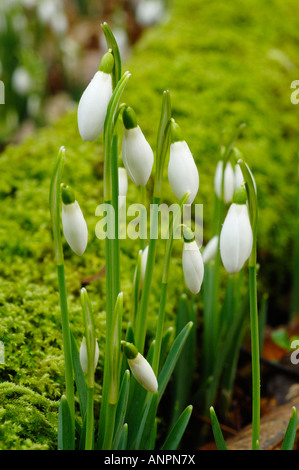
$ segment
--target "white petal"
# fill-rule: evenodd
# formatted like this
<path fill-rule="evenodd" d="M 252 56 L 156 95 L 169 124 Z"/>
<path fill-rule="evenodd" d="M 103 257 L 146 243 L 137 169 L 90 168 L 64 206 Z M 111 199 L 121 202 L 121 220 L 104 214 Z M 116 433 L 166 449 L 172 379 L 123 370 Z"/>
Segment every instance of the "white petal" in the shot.
<path fill-rule="evenodd" d="M 202 255 L 203 261 L 205 264 L 215 259 L 217 253 L 218 247 L 218 237 L 216 234 L 207 244 L 204 249 Z"/>
<path fill-rule="evenodd" d="M 196 294 L 200 291 L 203 279 L 204 273 L 204 266 L 202 256 L 197 245 L 195 241 L 188 243 L 184 242 L 182 261 L 184 276 L 186 284 L 190 291 L 194 294 Z"/>
<path fill-rule="evenodd" d="M 79 131 L 81 136 L 84 141 L 94 141 L 100 136 L 103 131 L 105 119 L 106 117 L 108 104 L 112 95 L 112 82 L 111 75 L 98 70 L 83 93 L 78 106 L 78 113 L 77 115 Z"/>
<path fill-rule="evenodd" d="M 234 172 L 231 163 L 227 162 L 224 173 L 224 201 L 227 205 L 231 201 L 234 193 Z M 216 194 L 219 198 L 221 197 L 222 177 L 223 162 L 224 161 L 220 160 L 217 165 L 215 173 L 214 184 L 214 189 Z"/>
<path fill-rule="evenodd" d="M 88 373 L 88 359 L 87 352 L 86 339 L 87 338 L 83 337 L 80 348 L 79 352 L 80 362 L 82 370 L 85 375 Z M 95 349 L 94 365 L 94 369 L 95 371 L 98 362 L 99 356 L 99 350 L 98 343 L 96 340 Z"/>
<path fill-rule="evenodd" d="M 139 353 L 135 359 L 128 359 L 128 362 L 133 375 L 136 379 L 145 389 L 154 393 L 158 391 L 158 383 L 155 375 L 152 368 L 146 359 Z"/>
<path fill-rule="evenodd" d="M 66 240 L 72 249 L 77 255 L 81 256 L 84 252 L 86 248 L 88 239 L 88 231 L 86 222 L 83 215 L 80 207 L 77 201 L 73 202 L 75 203 L 64 205 L 66 204 L 62 204 L 62 220 L 63 232 Z"/>
<path fill-rule="evenodd" d="M 199 177 L 197 168 L 190 150 L 186 142 L 184 141 L 179 141 L 171 144 L 170 149 L 170 153 L 168 169 L 168 180 L 174 194 L 180 200 L 189 191 L 190 195 L 187 201 L 188 204 L 192 204 L 198 191 L 199 185 Z"/>
<path fill-rule="evenodd" d="M 154 159 L 153 151 L 144 136 L 139 126 L 132 129 L 124 129 L 124 133 L 122 145 L 122 156 L 124 165 L 132 181 L 137 185 L 144 186 L 147 182 L 150 176 L 152 170 Z"/>
<path fill-rule="evenodd" d="M 253 236 L 249 218 L 247 206 L 245 205 L 231 204 L 223 225 L 220 236 L 220 251 L 223 264 L 228 273 L 233 273 L 239 272 L 251 253 Z"/>

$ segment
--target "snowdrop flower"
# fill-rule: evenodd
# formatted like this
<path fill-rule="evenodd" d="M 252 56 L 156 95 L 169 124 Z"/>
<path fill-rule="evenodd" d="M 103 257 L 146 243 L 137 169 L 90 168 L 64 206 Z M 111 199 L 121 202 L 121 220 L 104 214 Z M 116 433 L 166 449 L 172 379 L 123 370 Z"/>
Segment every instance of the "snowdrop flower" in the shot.
<path fill-rule="evenodd" d="M 224 187 L 223 189 L 224 201 L 226 204 L 230 203 L 233 197 L 235 187 L 234 184 L 234 172 L 231 163 L 227 162 L 224 172 Z M 220 160 L 217 165 L 215 173 L 214 182 L 214 189 L 217 196 L 221 199 L 222 179 L 223 166 L 223 162 L 224 161 Z"/>
<path fill-rule="evenodd" d="M 205 264 L 215 259 L 215 258 L 217 254 L 218 246 L 218 242 L 219 238 L 216 234 L 207 244 L 204 249 L 202 255 L 203 260 L 204 264 Z"/>
<path fill-rule="evenodd" d="M 203 279 L 204 273 L 204 265 L 201 253 L 194 238 L 186 237 L 184 231 L 184 241 L 182 257 L 182 263 L 185 282 L 189 290 L 194 294 L 196 294 L 200 291 Z"/>
<path fill-rule="evenodd" d="M 143 26 L 148 26 L 152 25 L 156 23 L 163 17 L 164 11 L 164 5 L 162 1 L 158 0 L 140 0 L 137 5 L 135 14 L 137 23 Z"/>
<path fill-rule="evenodd" d="M 119 167 L 118 170 L 118 178 L 119 196 L 119 200 L 118 198 L 119 204 L 119 208 L 122 207 L 122 206 L 125 201 L 127 193 L 128 187 L 128 182 L 127 173 L 125 168 Z"/>
<path fill-rule="evenodd" d="M 141 385 L 147 390 L 155 394 L 158 390 L 158 383 L 155 375 L 152 368 L 146 359 L 140 354 L 135 346 L 131 343 L 125 342 L 121 342 L 124 346 L 124 352 L 127 358 L 129 366 L 133 375 L 140 385 Z"/>
<path fill-rule="evenodd" d="M 130 107 L 126 107 L 123 112 L 124 134 L 122 144 L 122 156 L 124 165 L 132 181 L 138 186 L 145 186 L 150 176 L 152 170 L 154 159 L 153 152 L 138 124 L 134 110 Z"/>
<path fill-rule="evenodd" d="M 85 335 L 82 340 L 80 348 L 79 353 L 80 362 L 83 373 L 86 375 L 88 374 L 88 358 L 86 340 Z M 94 368 L 95 371 L 98 362 L 99 356 L 99 350 L 98 343 L 96 340 L 95 345 Z"/>
<path fill-rule="evenodd" d="M 197 168 L 190 150 L 186 142 L 181 137 L 179 127 L 173 120 L 171 126 L 171 137 L 170 154 L 168 168 L 168 177 L 169 183 L 174 194 L 179 200 L 188 192 L 190 193 L 186 203 L 191 205 L 194 200 L 198 191 L 199 185 L 199 176 Z"/>
<path fill-rule="evenodd" d="M 236 273 L 240 271 L 246 261 L 249 257 L 251 253 L 253 241 L 253 235 L 246 200 L 246 191 L 244 187 L 240 187 L 235 194 L 238 193 L 237 197 L 234 196 L 234 200 L 229 209 L 223 225 L 220 236 L 220 251 L 223 264 L 228 273 Z"/>
<path fill-rule="evenodd" d="M 113 55 L 108 51 L 102 58 L 99 69 L 95 74 L 91 81 L 83 93 L 79 102 L 77 116 L 79 132 L 84 141 L 94 141 L 102 134 L 106 117 L 108 105 L 112 95 L 112 79 L 111 74 L 114 64 L 114 60 Z"/>
<path fill-rule="evenodd" d="M 86 248 L 88 239 L 88 232 L 87 225 L 79 205 L 75 198 L 73 191 L 67 186 L 63 186 L 62 191 L 62 220 L 63 232 L 66 240 L 71 248 L 77 255 L 81 256 L 84 252 Z"/>
<path fill-rule="evenodd" d="M 12 85 L 15 91 L 20 95 L 24 96 L 28 94 L 32 88 L 33 84 L 32 78 L 31 76 L 25 67 L 21 66 L 15 69 L 12 76 Z"/>

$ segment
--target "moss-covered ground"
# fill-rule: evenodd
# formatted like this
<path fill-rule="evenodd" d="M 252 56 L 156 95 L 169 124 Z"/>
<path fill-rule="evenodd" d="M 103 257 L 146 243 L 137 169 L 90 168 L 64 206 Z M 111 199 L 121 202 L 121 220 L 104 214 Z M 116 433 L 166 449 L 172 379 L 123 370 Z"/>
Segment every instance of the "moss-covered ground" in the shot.
<path fill-rule="evenodd" d="M 287 321 L 294 237 L 295 197 L 298 180 L 298 125 L 299 108 L 290 102 L 291 82 L 299 77 L 298 48 L 299 44 L 298 7 L 296 0 L 245 0 L 237 2 L 186 0 L 174 0 L 169 3 L 169 19 L 162 24 L 147 31 L 135 47 L 124 67 L 133 73 L 123 98 L 135 108 L 145 134 L 154 148 L 163 90 L 170 90 L 174 117 L 180 125 L 197 163 L 200 176 L 200 189 L 195 202 L 204 204 L 204 241 L 209 240 L 212 218 L 213 200 L 213 177 L 221 143 L 226 143 L 239 124 L 243 121 L 247 124 L 238 141 L 238 147 L 254 173 L 258 188 L 260 221 L 259 226 L 259 287 L 270 294 L 270 321 Z M 58 401 L 64 390 L 63 360 L 59 302 L 48 205 L 50 179 L 57 153 L 61 145 L 66 146 L 65 182 L 73 186 L 89 226 L 89 244 L 84 257 L 78 258 L 64 245 L 71 325 L 79 345 L 83 329 L 79 298 L 79 290 L 83 279 L 100 271 L 104 263 L 104 245 L 95 237 L 95 207 L 102 202 L 102 141 L 93 144 L 83 143 L 78 134 L 75 110 L 49 128 L 42 129 L 19 146 L 8 146 L 0 157 L 0 245 L 1 249 L 0 268 L 0 339 L 5 345 L 5 364 L 0 365 L 0 449 L 55 448 Z M 105 278 L 99 278 L 88 286 L 94 309 L 99 342 L 103 344 L 105 333 Z M 122 259 L 122 285 L 126 298 L 125 307 L 129 310 L 130 288 L 138 246 L 133 240 L 121 241 Z M 184 289 L 180 258 L 181 246 L 175 247 L 166 320 L 171 323 L 179 296 Z M 152 319 L 159 296 L 159 271 L 157 271 L 151 303 Z M 136 202 L 139 194 L 130 183 L 127 202 Z M 164 193 L 166 203 L 175 202 L 166 179 Z M 102 352 L 96 378 L 101 382 Z M 150 195 L 152 186 L 151 180 L 147 188 Z M 151 319 L 149 326 L 150 333 L 154 323 Z M 157 254 L 164 252 L 162 244 Z"/>

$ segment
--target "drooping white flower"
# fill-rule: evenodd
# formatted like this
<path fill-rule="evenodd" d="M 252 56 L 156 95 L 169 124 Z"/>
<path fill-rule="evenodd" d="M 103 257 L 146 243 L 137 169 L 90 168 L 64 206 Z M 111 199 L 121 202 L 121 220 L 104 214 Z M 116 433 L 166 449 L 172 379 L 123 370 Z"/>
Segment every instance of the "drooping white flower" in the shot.
<path fill-rule="evenodd" d="M 119 204 L 119 208 L 122 207 L 122 206 L 125 201 L 127 193 L 128 187 L 128 182 L 127 173 L 125 168 L 119 167 L 118 170 L 118 179 L 119 199 L 118 197 Z"/>
<path fill-rule="evenodd" d="M 65 238 L 67 242 L 71 248 L 77 255 L 81 256 L 84 252 L 86 248 L 88 240 L 88 231 L 86 222 L 80 207 L 78 203 L 75 199 L 74 194 L 69 187 L 65 186 L 62 190 L 62 223 L 63 231 Z"/>
<path fill-rule="evenodd" d="M 106 117 L 108 105 L 112 95 L 112 82 L 111 71 L 113 67 L 114 61 L 112 54 L 109 52 L 104 55 L 100 65 L 100 69 L 96 73 L 83 93 L 79 102 L 77 116 L 79 132 L 84 141 L 94 141 L 102 134 Z"/>
<path fill-rule="evenodd" d="M 232 203 L 229 209 L 222 228 L 220 236 L 220 251 L 223 264 L 228 273 L 236 273 L 240 271 L 246 261 L 249 257 L 251 253 L 253 241 L 253 235 L 248 210 L 246 203 L 240 204 Z"/>
<path fill-rule="evenodd" d="M 225 167 L 224 174 L 224 180 L 223 193 L 224 201 L 227 205 L 232 200 L 234 192 L 235 187 L 234 182 L 234 172 L 231 163 L 227 162 Z M 214 179 L 214 189 L 217 196 L 221 198 L 222 183 L 223 161 L 221 160 L 217 163 Z"/>
<path fill-rule="evenodd" d="M 124 351 L 126 355 L 128 362 L 130 368 L 133 375 L 140 385 L 141 385 L 147 390 L 155 394 L 158 390 L 158 383 L 155 375 L 151 366 L 147 360 L 140 354 L 135 346 L 131 343 L 124 342 Z"/>
<path fill-rule="evenodd" d="M 86 375 L 88 374 L 88 358 L 86 340 L 85 335 L 82 339 L 82 340 L 80 348 L 79 353 L 80 362 L 83 373 Z M 98 362 L 99 356 L 99 350 L 98 343 L 96 340 L 95 345 L 94 368 L 95 371 Z"/>
<path fill-rule="evenodd" d="M 184 241 L 182 257 L 182 263 L 185 282 L 189 290 L 194 294 L 196 294 L 200 291 L 204 275 L 204 265 L 203 261 L 202 256 L 195 240 L 191 241 Z"/>
<path fill-rule="evenodd" d="M 150 176 L 152 170 L 154 159 L 153 152 L 142 131 L 138 124 L 134 110 L 130 107 L 126 107 L 123 112 L 124 131 L 122 145 L 122 156 L 124 165 L 132 181 L 138 186 L 145 186 Z"/>
<path fill-rule="evenodd" d="M 170 152 L 168 168 L 168 177 L 169 183 L 174 194 L 180 201 L 187 192 L 190 193 L 186 203 L 191 205 L 194 200 L 198 191 L 199 185 L 199 176 L 197 168 L 191 152 L 186 141 L 182 140 L 178 126 L 175 122 L 172 122 L 171 133 L 172 141 L 170 147 Z"/>
<path fill-rule="evenodd" d="M 218 242 L 219 238 L 216 234 L 215 236 L 211 238 L 205 247 L 203 251 L 202 256 L 204 264 L 205 264 L 215 259 L 215 258 L 217 254 L 218 246 Z"/>

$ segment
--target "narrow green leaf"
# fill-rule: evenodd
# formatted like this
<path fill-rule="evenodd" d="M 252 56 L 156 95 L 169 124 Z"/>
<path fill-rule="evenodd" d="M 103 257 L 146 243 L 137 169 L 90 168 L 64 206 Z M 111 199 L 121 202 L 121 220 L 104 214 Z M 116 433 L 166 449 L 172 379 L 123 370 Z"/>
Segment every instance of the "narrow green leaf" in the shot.
<path fill-rule="evenodd" d="M 152 440 L 152 434 L 155 423 L 159 397 L 157 392 L 151 395 L 143 414 L 140 424 L 135 445 L 135 450 L 147 450 Z"/>
<path fill-rule="evenodd" d="M 78 393 L 79 403 L 82 420 L 84 420 L 85 415 L 87 407 L 87 391 L 85 379 L 82 369 L 80 361 L 79 354 L 75 340 L 71 330 L 71 344 L 72 356 L 74 375 L 76 386 Z"/>
<path fill-rule="evenodd" d="M 227 449 L 219 423 L 215 412 L 213 407 L 210 408 L 210 413 L 212 429 L 216 445 L 218 450 L 227 450 Z"/>
<path fill-rule="evenodd" d="M 174 370 L 174 378 L 172 388 L 174 403 L 171 420 L 171 426 L 175 423 L 186 406 L 188 401 L 188 396 L 190 392 L 190 387 L 192 382 L 194 370 L 194 357 L 195 337 L 194 339 L 195 328 L 193 328 L 189 336 L 177 362 L 177 364 Z M 194 308 L 190 308 L 187 296 L 184 293 L 181 297 L 177 313 L 176 334 L 179 334 L 188 321 L 193 320 L 194 316 L 193 314 Z M 185 367 L 187 363 L 189 367 Z"/>
<path fill-rule="evenodd" d="M 68 403 L 66 398 L 63 394 L 60 401 L 58 420 L 58 450 L 74 450 L 73 430 L 72 419 Z"/>
<path fill-rule="evenodd" d="M 281 450 L 293 450 L 298 424 L 297 411 L 295 407 L 293 407 L 292 412 L 292 413 L 285 435 L 282 445 Z"/>
<path fill-rule="evenodd" d="M 64 161 L 65 153 L 65 148 L 61 147 L 58 154 L 53 173 L 51 178 L 49 198 L 50 211 L 53 231 L 54 242 L 56 261 L 57 265 L 63 264 L 63 256 L 61 239 L 60 222 L 60 188 L 63 170 Z"/>
<path fill-rule="evenodd" d="M 123 377 L 119 393 L 115 419 L 115 435 L 114 439 L 113 448 L 118 448 L 116 447 L 121 436 L 122 431 L 127 408 L 128 399 L 130 387 L 130 374 L 129 370 L 126 370 Z"/>
<path fill-rule="evenodd" d="M 117 446 L 115 449 L 118 450 L 125 450 L 127 449 L 128 431 L 128 424 L 126 423 L 122 426 L 120 438 L 118 441 Z"/>
<path fill-rule="evenodd" d="M 172 373 L 175 367 L 180 354 L 193 325 L 193 322 L 189 322 L 183 329 L 179 334 L 174 341 L 167 358 L 161 371 L 158 378 L 158 388 L 159 400 L 160 400 L 170 379 Z"/>
<path fill-rule="evenodd" d="M 186 407 L 184 411 L 182 412 L 174 426 L 173 426 L 164 443 L 161 450 L 176 450 L 181 440 L 190 419 L 192 412 L 193 408 L 190 404 L 190 406 Z"/>
<path fill-rule="evenodd" d="M 164 165 L 165 160 L 169 146 L 170 138 L 170 127 L 169 125 L 171 117 L 171 108 L 170 95 L 169 91 L 164 91 L 162 98 L 162 106 L 160 120 L 157 134 L 156 151 L 156 171 L 155 192 L 155 196 L 160 195 Z"/>

